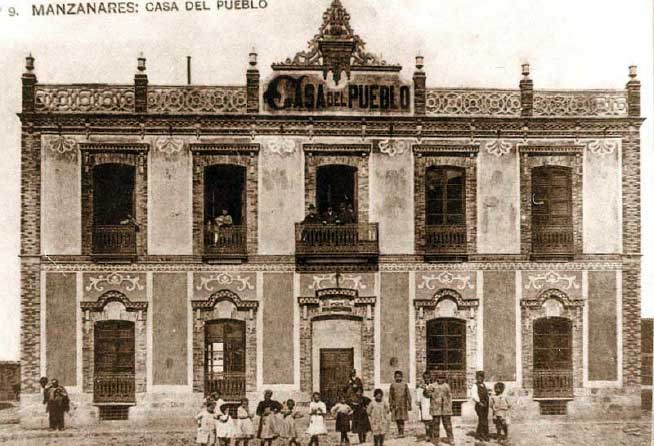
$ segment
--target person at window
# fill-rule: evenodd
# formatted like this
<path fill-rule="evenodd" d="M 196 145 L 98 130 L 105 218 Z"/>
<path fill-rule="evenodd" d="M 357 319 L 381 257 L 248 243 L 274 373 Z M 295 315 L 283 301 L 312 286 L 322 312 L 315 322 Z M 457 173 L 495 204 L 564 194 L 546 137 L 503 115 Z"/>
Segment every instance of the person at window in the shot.
<path fill-rule="evenodd" d="M 352 203 L 348 203 L 347 205 L 346 212 L 345 216 L 346 214 L 345 220 L 346 218 L 345 224 L 353 224 L 357 222 L 357 217 Z"/>
<path fill-rule="evenodd" d="M 264 395 L 264 400 L 259 403 L 256 410 L 256 414 L 259 418 L 259 424 L 257 434 L 257 438 L 261 439 L 261 446 L 267 445 L 271 446 L 274 439 L 278 436 L 277 415 L 275 415 L 281 411 L 282 406 L 278 401 L 272 400 L 273 391 L 269 390 L 265 390 Z"/>
<path fill-rule="evenodd" d="M 404 431 L 405 421 L 408 420 L 408 413 L 411 409 L 412 401 L 410 392 L 407 383 L 403 382 L 403 373 L 399 370 L 394 373 L 395 382 L 391 384 L 389 391 L 389 403 L 393 419 L 396 423 L 398 431 L 398 436 L 402 439 L 404 436 Z"/>
<path fill-rule="evenodd" d="M 437 444 L 440 440 L 440 429 L 441 419 L 447 436 L 447 443 L 454 444 L 454 440 L 451 422 L 451 417 L 453 414 L 451 390 L 449 386 L 445 381 L 446 377 L 444 372 L 438 371 L 436 377 L 436 383 L 432 383 L 428 385 L 425 391 L 425 396 L 430 399 L 430 414 L 433 420 L 431 431 L 432 435 L 432 443 Z"/>
<path fill-rule="evenodd" d="M 233 225 L 233 220 L 227 209 L 222 209 L 222 214 L 215 218 L 215 223 L 214 240 L 217 245 L 221 242 L 225 242 L 225 239 L 229 236 L 225 232 L 230 230 Z"/>
<path fill-rule="evenodd" d="M 338 216 L 334 211 L 331 205 L 323 215 L 322 222 L 324 224 L 331 225 L 340 223 L 340 220 Z"/>
<path fill-rule="evenodd" d="M 481 441 L 488 441 L 489 437 L 488 417 L 489 407 L 489 391 L 484 382 L 485 376 L 484 371 L 476 371 L 476 381 L 472 388 L 472 398 L 475 403 L 475 411 L 478 417 L 478 423 L 476 431 L 477 439 Z"/>
<path fill-rule="evenodd" d="M 128 213 L 125 218 L 120 221 L 121 226 L 122 225 L 130 225 L 134 227 L 135 231 L 139 232 L 140 228 L 135 218 L 129 213 Z"/>
<path fill-rule="evenodd" d="M 207 236 L 205 240 L 208 240 L 210 244 L 211 243 L 215 244 L 217 241 L 217 228 L 213 220 L 208 218 L 205 228 Z"/>
<path fill-rule="evenodd" d="M 316 211 L 315 205 L 309 204 L 308 208 L 308 212 L 303 221 L 302 220 L 302 225 L 319 225 L 322 221 Z M 320 236 L 319 232 L 314 231 L 310 229 L 302 229 L 302 241 L 312 243 L 320 243 Z"/>
<path fill-rule="evenodd" d="M 51 430 L 64 430 L 64 414 L 70 410 L 70 404 L 68 395 L 64 387 L 59 385 L 58 380 L 54 379 L 51 381 L 51 385 L 47 393 L 47 404 L 46 409 L 49 415 L 49 426 Z"/>

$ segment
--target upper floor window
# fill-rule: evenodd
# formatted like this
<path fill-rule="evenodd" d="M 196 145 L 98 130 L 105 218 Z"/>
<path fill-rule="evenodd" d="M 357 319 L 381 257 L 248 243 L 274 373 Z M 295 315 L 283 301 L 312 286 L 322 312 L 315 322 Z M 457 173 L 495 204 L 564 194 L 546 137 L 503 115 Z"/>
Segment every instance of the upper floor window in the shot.
<path fill-rule="evenodd" d="M 427 226 L 441 225 L 465 225 L 465 169 L 456 167 L 443 167 L 435 166 L 427 169 L 425 185 L 426 209 L 426 222 Z"/>
<path fill-rule="evenodd" d="M 323 222 L 330 224 L 349 224 L 356 223 L 357 219 L 356 191 L 357 189 L 357 171 L 356 167 L 344 165 L 326 165 L 318 168 L 316 178 L 316 199 L 317 211 Z"/>
<path fill-rule="evenodd" d="M 242 254 L 246 252 L 246 186 L 246 167 L 237 165 L 211 165 L 204 168 L 204 183 L 205 255 L 214 255 L 222 256 L 232 254 Z"/>
<path fill-rule="evenodd" d="M 532 194 L 531 198 L 532 220 L 532 250 L 534 254 L 552 255 L 567 254 L 573 254 L 574 250 L 572 191 L 572 168 L 560 166 L 540 166 L 532 169 Z"/>

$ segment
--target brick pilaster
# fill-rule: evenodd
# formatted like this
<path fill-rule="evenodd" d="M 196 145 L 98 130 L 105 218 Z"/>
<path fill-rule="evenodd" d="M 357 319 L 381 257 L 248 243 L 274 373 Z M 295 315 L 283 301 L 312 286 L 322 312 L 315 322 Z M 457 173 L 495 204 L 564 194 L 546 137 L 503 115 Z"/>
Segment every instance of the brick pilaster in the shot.
<path fill-rule="evenodd" d="M 627 90 L 628 116 L 639 117 L 641 113 L 640 96 L 640 90 L 641 86 L 640 82 L 636 78 L 636 67 L 631 65 L 630 70 L 630 80 L 626 86 Z"/>
<path fill-rule="evenodd" d="M 413 77 L 414 87 L 414 115 L 426 115 L 426 74 L 421 70 L 415 72 Z"/>
<path fill-rule="evenodd" d="M 247 70 L 246 78 L 247 82 L 247 113 L 252 114 L 259 112 L 259 99 L 260 77 L 259 70 L 255 68 L 251 68 Z"/>
<path fill-rule="evenodd" d="M 529 77 L 529 64 L 523 64 L 522 69 L 523 79 L 521 79 L 519 86 L 520 86 L 521 96 L 521 116 L 525 117 L 529 117 L 533 116 L 533 106 L 534 98 L 533 81 Z"/>
<path fill-rule="evenodd" d="M 148 84 L 148 78 L 146 74 L 136 74 L 134 79 L 135 103 L 135 113 L 147 113 L 147 106 Z"/>

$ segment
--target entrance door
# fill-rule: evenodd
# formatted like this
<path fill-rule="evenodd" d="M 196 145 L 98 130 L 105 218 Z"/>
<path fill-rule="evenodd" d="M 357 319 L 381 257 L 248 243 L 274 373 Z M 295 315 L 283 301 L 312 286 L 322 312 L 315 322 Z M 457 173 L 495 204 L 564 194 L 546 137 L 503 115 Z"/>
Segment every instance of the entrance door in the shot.
<path fill-rule="evenodd" d="M 553 317 L 551 318 L 542 318 L 534 321 L 533 330 L 533 345 L 534 349 L 533 360 L 534 398 L 565 398 L 573 396 L 572 338 L 572 321 L 565 318 Z"/>
<path fill-rule="evenodd" d="M 347 385 L 351 372 L 354 367 L 354 348 L 347 349 L 320 349 L 320 389 L 322 401 L 326 403 L 328 410 L 337 402 L 338 398 L 344 391 Z"/>
<path fill-rule="evenodd" d="M 135 334 L 134 323 L 130 321 L 110 320 L 96 322 L 94 329 L 94 402 L 101 403 L 118 403 L 135 402 Z"/>
<path fill-rule="evenodd" d="M 226 401 L 239 401 L 245 397 L 245 361 L 246 357 L 245 328 L 245 322 L 231 319 L 208 321 L 205 325 L 205 395 L 218 391 L 222 399 Z"/>
<path fill-rule="evenodd" d="M 427 367 L 434 379 L 436 372 L 444 373 L 454 398 L 467 398 L 466 365 L 466 324 L 464 320 L 452 318 L 441 318 L 427 321 Z"/>

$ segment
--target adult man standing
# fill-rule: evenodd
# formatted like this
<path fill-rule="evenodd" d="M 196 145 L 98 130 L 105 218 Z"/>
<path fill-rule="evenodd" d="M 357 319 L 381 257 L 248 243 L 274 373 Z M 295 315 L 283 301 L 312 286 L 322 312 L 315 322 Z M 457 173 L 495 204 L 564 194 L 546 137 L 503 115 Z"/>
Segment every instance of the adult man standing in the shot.
<path fill-rule="evenodd" d="M 429 397 L 431 401 L 430 408 L 430 412 L 433 418 L 432 433 L 432 442 L 437 445 L 440 438 L 440 424 L 442 420 L 447 436 L 447 443 L 454 444 L 454 440 L 451 422 L 451 417 L 453 413 L 452 408 L 452 399 L 450 387 L 445 381 L 445 373 L 439 371 L 436 376 L 436 382 L 429 385 L 425 391 L 425 395 Z"/>
<path fill-rule="evenodd" d="M 66 391 L 64 387 L 59 385 L 57 380 L 53 379 L 50 387 L 47 392 L 47 404 L 46 409 L 49 414 L 49 426 L 51 430 L 64 430 L 64 413 L 69 411 L 70 407 L 69 399 Z"/>
<path fill-rule="evenodd" d="M 423 374 L 423 383 L 418 385 L 416 391 L 416 398 L 419 411 L 420 421 L 424 423 L 427 440 L 432 438 L 432 430 L 433 418 L 431 415 L 431 399 L 427 396 L 425 394 L 427 388 L 431 382 L 430 372 L 426 371 Z"/>

